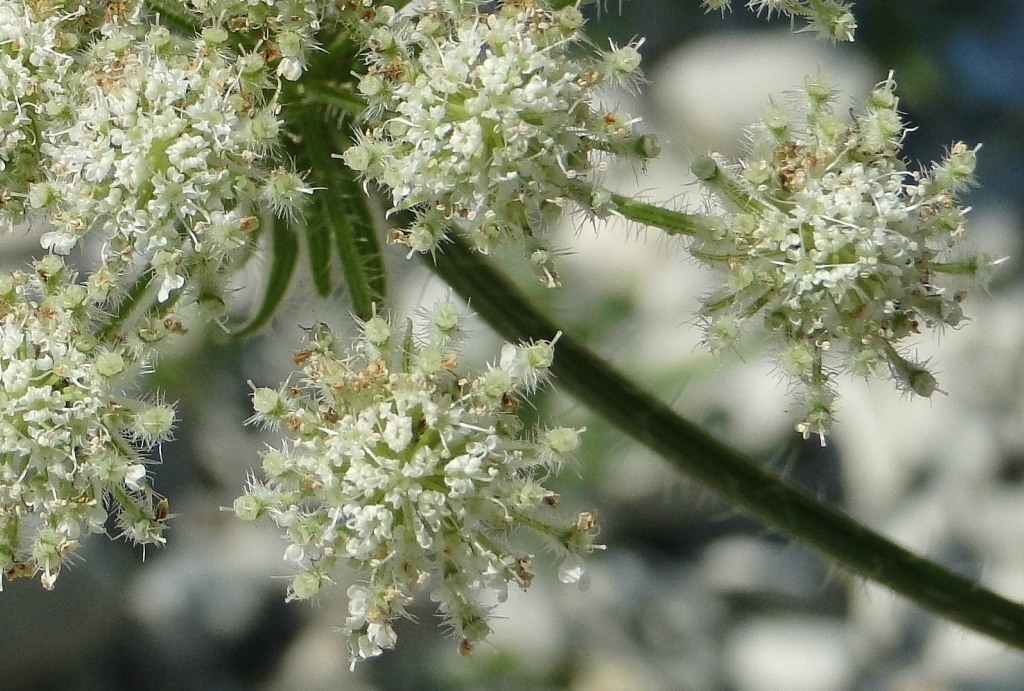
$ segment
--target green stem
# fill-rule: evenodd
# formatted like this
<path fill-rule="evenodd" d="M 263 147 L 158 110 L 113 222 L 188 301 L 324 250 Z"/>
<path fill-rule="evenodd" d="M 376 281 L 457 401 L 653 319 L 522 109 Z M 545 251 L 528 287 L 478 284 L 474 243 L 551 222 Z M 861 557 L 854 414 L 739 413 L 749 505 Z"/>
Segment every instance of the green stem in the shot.
<path fill-rule="evenodd" d="M 697 235 L 705 223 L 705 217 L 671 210 L 633 199 L 629 197 L 612 193 L 611 198 L 615 212 L 628 220 L 659 228 L 671 235 L 683 235 L 690 236 Z"/>
<path fill-rule="evenodd" d="M 111 488 L 111 493 L 116 502 L 131 519 L 133 523 L 143 520 L 146 518 L 138 504 L 130 497 L 121 485 L 117 484 Z"/>
<path fill-rule="evenodd" d="M 751 460 L 706 433 L 634 384 L 543 315 L 510 281 L 455 236 L 433 263 L 432 269 L 465 299 L 471 299 L 474 310 L 508 340 L 550 339 L 561 330 L 553 369 L 558 383 L 616 427 L 665 458 L 672 465 L 774 529 L 817 548 L 853 572 L 880 583 L 938 615 L 1020 649 L 1024 649 L 1024 607 L 990 591 L 936 563 L 912 553 L 799 488 L 760 468 Z"/>
<path fill-rule="evenodd" d="M 124 323 L 143 300 L 147 293 L 153 286 L 155 273 L 151 268 L 143 271 L 125 291 L 116 309 L 109 319 L 98 327 L 95 334 L 96 338 L 101 341 L 112 340 L 116 336 L 118 328 Z"/>
<path fill-rule="evenodd" d="M 990 263 L 985 255 L 975 255 L 956 262 L 930 262 L 928 265 L 929 270 L 939 273 L 951 275 L 959 275 L 974 276 L 978 275 L 986 264 Z"/>
<path fill-rule="evenodd" d="M 711 156 L 701 156 L 691 166 L 691 171 L 703 185 L 718 195 L 720 199 L 728 205 L 735 206 L 741 213 L 759 213 L 765 211 L 766 205 L 762 202 L 754 198 L 724 171 Z"/>

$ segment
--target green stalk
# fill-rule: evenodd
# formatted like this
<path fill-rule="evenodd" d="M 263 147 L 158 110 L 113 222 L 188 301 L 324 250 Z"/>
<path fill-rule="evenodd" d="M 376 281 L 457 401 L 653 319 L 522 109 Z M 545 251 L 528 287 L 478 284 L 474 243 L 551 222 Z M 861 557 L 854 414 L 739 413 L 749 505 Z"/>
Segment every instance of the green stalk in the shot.
<path fill-rule="evenodd" d="M 683 235 L 690 236 L 697 235 L 705 220 L 703 216 L 675 211 L 636 200 L 626 196 L 612 193 L 611 199 L 615 212 L 628 220 L 659 228 L 670 235 Z"/>
<path fill-rule="evenodd" d="M 824 552 L 848 570 L 884 585 L 935 614 L 1020 649 L 1024 649 L 1024 608 L 941 565 L 910 552 L 800 488 L 791 485 L 680 416 L 625 377 L 542 314 L 504 275 L 454 235 L 432 264 L 433 270 L 465 299 L 471 299 L 474 310 L 508 340 L 551 339 L 561 330 L 553 369 L 558 384 L 626 434 L 663 456 L 670 464 L 773 529 Z"/>
<path fill-rule="evenodd" d="M 928 265 L 929 270 L 939 273 L 950 275 L 956 275 L 975 276 L 979 274 L 983 268 L 997 262 L 993 262 L 983 255 L 975 255 L 966 258 L 960 261 L 952 262 L 930 262 Z"/>
<path fill-rule="evenodd" d="M 744 213 L 760 213 L 766 209 L 766 204 L 754 198 L 724 171 L 711 156 L 701 156 L 691 166 L 691 171 L 703 185 L 714 192 L 722 201 Z"/>

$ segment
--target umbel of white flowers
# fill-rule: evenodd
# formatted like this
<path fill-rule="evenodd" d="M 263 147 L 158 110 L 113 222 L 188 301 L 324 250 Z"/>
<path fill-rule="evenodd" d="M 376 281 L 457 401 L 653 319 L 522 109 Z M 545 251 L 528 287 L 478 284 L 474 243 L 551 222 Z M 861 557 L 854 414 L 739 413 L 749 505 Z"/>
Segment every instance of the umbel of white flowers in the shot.
<path fill-rule="evenodd" d="M 492 12 L 482 11 L 478 2 L 428 3 L 399 12 L 382 5 L 365 26 L 367 71 L 358 84 L 367 104 L 357 142 L 342 155 L 348 165 L 389 190 L 395 209 L 412 209 L 416 219 L 391 238 L 419 252 L 433 252 L 449 230 L 464 232 L 484 253 L 504 239 L 524 240 L 543 266 L 545 228 L 575 204 L 589 213 L 601 213 L 608 195 L 593 186 L 604 154 L 645 159 L 657 154 L 653 138 L 634 132 L 635 117 L 600 107 L 597 96 L 601 87 L 634 85 L 639 78 L 639 42 L 609 51 L 584 50 L 583 17 L 574 5 L 556 11 L 539 2 L 505 2 Z"/>
<path fill-rule="evenodd" d="M 274 73 L 261 52 L 235 53 L 224 49 L 229 34 L 220 26 L 207 27 L 198 37 L 177 37 L 142 10 L 143 3 L 95 3 L 71 13 L 56 6 L 0 1 L 0 75 L 0 107 L 6 114 L 0 139 L 1 228 L 27 221 L 43 221 L 52 228 L 42 236 L 42 248 L 64 256 L 87 234 L 102 242 L 104 268 L 120 278 L 134 271 L 140 258 L 160 277 L 158 295 L 162 302 L 174 291 L 195 287 L 185 280 L 201 266 L 218 272 L 255 226 L 259 203 L 281 214 L 293 214 L 309 191 L 299 175 L 287 168 L 269 164 L 267 154 L 279 145 L 280 124 L 273 93 Z"/>
<path fill-rule="evenodd" d="M 562 427 L 526 431 L 516 412 L 519 395 L 532 392 L 546 377 L 553 357 L 553 343 L 504 344 L 499 359 L 480 374 L 463 373 L 453 349 L 462 330 L 455 304 L 443 301 L 424 313 L 420 332 L 399 333 L 380 315 L 366 321 L 351 346 L 343 349 L 324 327 L 312 329 L 307 346 L 295 354 L 302 373 L 279 389 L 257 388 L 254 393 L 255 422 L 289 433 L 282 445 L 262 453 L 262 478 L 253 477 L 245 494 L 234 502 L 236 515 L 249 520 L 268 517 L 281 528 L 289 545 L 283 555 L 299 569 L 289 588 L 289 599 L 313 598 L 345 566 L 358 580 L 348 588 L 349 616 L 345 621 L 352 661 L 377 655 L 397 642 L 392 620 L 407 615 L 406 608 L 417 592 L 427 589 L 466 654 L 490 632 L 488 621 L 493 599 L 505 600 L 509 582 L 525 589 L 530 586 L 532 555 L 511 546 L 513 531 L 533 533 L 562 555 L 561 577 L 566 583 L 583 579 L 582 557 L 592 550 L 596 521 L 590 512 L 566 519 L 555 510 L 559 498 L 540 483 L 578 447 L 580 430 Z"/>
<path fill-rule="evenodd" d="M 906 128 L 900 116 L 892 75 L 874 89 L 865 108 L 848 124 L 833 112 L 829 85 L 821 75 L 807 77 L 800 97 L 803 120 L 795 123 L 787 109 L 772 103 L 751 133 L 750 155 L 734 167 L 710 156 L 695 163 L 693 171 L 722 204 L 721 215 L 703 223 L 689 250 L 694 257 L 726 273 L 726 284 L 704 300 L 701 314 L 706 323 L 708 344 L 715 349 L 732 347 L 750 331 L 766 332 L 777 354 L 781 371 L 801 385 L 803 414 L 797 428 L 806 436 L 814 432 L 824 440 L 835 414 L 834 376 L 841 371 L 868 377 L 885 367 L 901 389 L 927 398 L 939 388 L 926 363 L 913 362 L 898 351 L 901 342 L 927 328 L 957 327 L 963 320 L 964 288 L 984 281 L 993 262 L 984 255 L 963 255 L 956 242 L 964 229 L 966 209 L 955 198 L 974 182 L 975 150 L 956 142 L 943 160 L 924 171 L 912 171 L 899 154 Z"/>
<path fill-rule="evenodd" d="M 171 436 L 175 411 L 167 404 L 131 399 L 119 391 L 130 374 L 147 365 L 153 355 L 153 344 L 164 337 L 174 320 L 152 320 L 115 345 L 104 344 L 94 336 L 108 288 L 97 281 L 80 284 L 57 256 L 48 256 L 35 262 L 33 269 L 0 276 L 0 528 L 0 569 L 9 578 L 39 575 L 44 588 L 52 588 L 63 564 L 71 558 L 83 533 L 104 533 L 108 513 L 114 513 L 120 533 L 135 543 L 161 543 L 168 503 L 153 494 L 140 452 Z"/>

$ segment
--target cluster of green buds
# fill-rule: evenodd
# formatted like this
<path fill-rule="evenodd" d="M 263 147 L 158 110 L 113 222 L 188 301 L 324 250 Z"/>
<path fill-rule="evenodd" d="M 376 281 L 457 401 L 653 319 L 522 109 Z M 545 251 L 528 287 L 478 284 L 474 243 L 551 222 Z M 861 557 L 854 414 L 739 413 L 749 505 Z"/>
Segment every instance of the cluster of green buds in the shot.
<path fill-rule="evenodd" d="M 344 624 L 353 663 L 394 647 L 397 638 L 392 625 L 418 592 L 428 588 L 465 654 L 489 633 L 488 619 L 494 600 L 504 600 L 510 582 L 524 589 L 530 586 L 532 555 L 512 547 L 512 532 L 533 532 L 562 555 L 561 578 L 568 582 L 583 579 L 582 557 L 591 551 L 597 522 L 589 512 L 568 520 L 557 514 L 558 497 L 540 483 L 578 447 L 580 430 L 566 427 L 526 430 L 516 412 L 519 396 L 533 391 L 547 376 L 553 356 L 553 343 L 504 344 L 499 359 L 479 375 L 464 374 L 459 367 L 454 346 L 461 329 L 458 308 L 446 300 L 425 313 L 418 336 L 410 323 L 403 335 L 380 315 L 367 320 L 350 348 L 342 348 L 326 328 L 315 327 L 294 360 L 302 369 L 299 379 L 278 389 L 256 388 L 254 421 L 289 434 L 282 445 L 262 453 L 262 479 L 253 477 L 245 494 L 234 502 L 235 514 L 246 520 L 269 518 L 281 528 L 289 544 L 283 555 L 298 568 L 289 590 L 289 599 L 311 599 L 346 566 L 359 580 L 348 589 L 349 616 Z"/>
<path fill-rule="evenodd" d="M 924 171 L 912 170 L 899 154 L 906 128 L 899 113 L 892 75 L 873 90 L 866 107 L 848 124 L 833 112 L 829 85 L 820 75 L 806 78 L 802 95 L 803 122 L 794 122 L 787 109 L 772 103 L 752 133 L 751 155 L 734 167 L 710 156 L 694 163 L 693 171 L 722 204 L 721 216 L 703 224 L 690 249 L 694 257 L 726 273 L 726 285 L 705 299 L 701 314 L 707 325 L 707 341 L 715 349 L 731 347 L 753 329 L 766 331 L 778 354 L 780 370 L 802 384 L 804 411 L 797 428 L 806 436 L 814 432 L 824 438 L 835 416 L 834 378 L 839 370 L 866 377 L 885 367 L 903 390 L 929 397 L 939 386 L 926 365 L 901 355 L 901 343 L 925 328 L 957 327 L 964 318 L 961 306 L 967 286 L 983 282 L 992 262 L 983 255 L 961 255 L 955 241 L 963 233 L 966 209 L 957 203 L 957 196 L 973 183 L 976 148 L 954 143 L 945 158 Z"/>

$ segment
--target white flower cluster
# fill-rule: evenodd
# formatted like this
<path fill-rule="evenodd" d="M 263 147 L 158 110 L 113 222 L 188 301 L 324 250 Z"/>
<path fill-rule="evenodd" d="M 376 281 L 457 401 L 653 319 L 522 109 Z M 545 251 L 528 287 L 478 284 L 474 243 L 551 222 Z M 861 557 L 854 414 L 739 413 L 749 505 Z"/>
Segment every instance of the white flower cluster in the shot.
<path fill-rule="evenodd" d="M 606 200 L 592 188 L 594 175 L 599 169 L 598 152 L 648 159 L 657 152 L 652 138 L 634 133 L 634 117 L 599 108 L 594 97 L 597 86 L 638 80 L 638 43 L 587 58 L 576 56 L 584 19 L 575 5 L 552 11 L 542 1 L 506 1 L 493 11 L 480 9 L 487 3 L 466 1 L 431 3 L 399 12 L 383 6 L 377 9 L 373 20 L 365 23 L 368 69 L 358 86 L 368 105 L 358 142 L 344 153 L 346 164 L 389 189 L 395 208 L 415 210 L 416 221 L 393 238 L 420 252 L 433 251 L 451 226 L 465 232 L 483 252 L 504 238 L 537 235 L 573 201 L 598 214 Z"/>
<path fill-rule="evenodd" d="M 807 30 L 816 31 L 819 36 L 835 41 L 853 42 L 856 28 L 856 21 L 851 11 L 852 4 L 844 0 L 747 0 L 747 7 L 759 15 L 764 14 L 769 19 L 774 15 L 781 15 L 793 20 L 800 16 L 808 22 Z M 708 11 L 719 10 L 723 12 L 731 8 L 733 0 L 703 0 L 702 4 Z"/>
<path fill-rule="evenodd" d="M 38 175 L 40 157 L 36 121 L 49 104 L 64 98 L 68 87 L 67 77 L 74 65 L 73 51 L 79 43 L 75 22 L 79 14 L 67 14 L 54 11 L 45 16 L 32 16 L 23 2 L 0 0 L 0 119 L 0 232 L 11 230 L 12 219 L 19 219 L 25 208 L 29 182 Z"/>
<path fill-rule="evenodd" d="M 902 389 L 927 397 L 937 390 L 937 382 L 925 365 L 904 359 L 895 346 L 924 327 L 956 327 L 962 320 L 963 288 L 982 281 L 991 263 L 985 256 L 963 256 L 955 245 L 964 228 L 965 209 L 957 204 L 956 195 L 972 184 L 976 151 L 959 142 L 927 171 L 912 171 L 898 153 L 905 133 L 891 76 L 873 91 L 866 109 L 847 125 L 832 111 L 829 86 L 821 76 L 807 77 L 803 92 L 804 126 L 796 126 L 785 109 L 772 103 L 753 133 L 751 155 L 734 170 L 709 157 L 694 164 L 694 171 L 726 207 L 725 215 L 705 225 L 690 249 L 694 257 L 726 272 L 726 286 L 706 299 L 702 310 L 711 347 L 732 347 L 755 319 L 769 334 L 780 354 L 780 369 L 805 387 L 804 416 L 797 428 L 805 434 L 826 434 L 834 416 L 833 377 L 837 369 L 868 377 L 885 365 Z"/>
<path fill-rule="evenodd" d="M 52 588 L 62 565 L 73 555 L 80 534 L 103 532 L 109 509 L 115 508 L 122 535 L 138 543 L 161 543 L 167 504 L 154 496 L 137 448 L 147 448 L 171 435 L 175 412 L 167 405 L 130 399 L 117 391 L 122 375 L 146 364 L 142 342 L 107 345 L 93 336 L 104 289 L 94 284 L 79 284 L 60 259 L 51 255 L 34 263 L 34 271 L 0 275 L 0 528 L 0 568 L 8 578 L 39 575 L 44 588 Z"/>
<path fill-rule="evenodd" d="M 562 580 L 580 580 L 582 556 L 592 550 L 595 521 L 591 513 L 566 522 L 553 514 L 558 498 L 539 482 L 578 447 L 580 430 L 562 427 L 525 433 L 515 412 L 518 392 L 530 392 L 546 377 L 554 349 L 550 342 L 503 346 L 500 359 L 481 374 L 472 377 L 458 372 L 452 339 L 461 331 L 456 306 L 442 301 L 426 314 L 423 338 L 396 334 L 388 321 L 378 315 L 362 324 L 362 332 L 348 351 L 340 351 L 328 331 L 316 328 L 294 360 L 302 366 L 302 384 L 287 384 L 279 390 L 259 388 L 254 393 L 255 420 L 291 434 L 282 447 L 263 453 L 264 480 L 252 479 L 246 493 L 234 502 L 235 512 L 244 519 L 272 518 L 290 543 L 284 555 L 300 569 L 289 589 L 290 599 L 313 598 L 341 566 L 348 566 L 361 580 L 348 589 L 350 615 L 344 624 L 353 661 L 377 655 L 397 642 L 392 620 L 406 615 L 406 607 L 416 593 L 432 585 L 432 597 L 466 653 L 489 633 L 487 592 L 503 601 L 510 581 L 524 589 L 530 585 L 532 556 L 514 551 L 507 538 L 516 527 L 538 533 L 563 554 Z"/>
<path fill-rule="evenodd" d="M 324 0 L 190 0 L 185 5 L 187 10 L 214 26 L 225 27 L 231 31 L 249 36 L 279 77 L 292 81 L 299 79 L 306 68 L 309 54 L 317 47 L 316 32 L 333 24 L 341 7 L 357 13 L 370 4 L 370 0 L 352 0 L 348 2 Z"/>
<path fill-rule="evenodd" d="M 83 533 L 102 532 L 109 511 L 123 536 L 138 543 L 161 543 L 168 503 L 153 494 L 140 453 L 171 436 L 175 413 L 169 405 L 130 398 L 120 391 L 152 364 L 158 342 L 184 330 L 184 312 L 223 306 L 218 286 L 232 256 L 247 242 L 262 207 L 293 216 L 310 191 L 296 172 L 270 164 L 282 130 L 275 95 L 281 84 L 272 67 L 282 56 L 239 47 L 222 25 L 210 20 L 198 35 L 188 27 L 174 35 L 155 17 L 153 2 L 35 2 L 0 0 L 0 231 L 10 232 L 17 223 L 40 222 L 47 228 L 40 241 L 49 254 L 35 263 L 35 271 L 0 276 L 0 570 L 10 578 L 38 574 L 49 589 Z M 70 253 L 86 235 L 95 236 L 100 261 L 80 283 L 59 257 Z"/>
<path fill-rule="evenodd" d="M 125 275 L 141 255 L 160 279 L 159 300 L 185 285 L 187 272 L 204 263 L 216 265 L 244 243 L 257 222 L 252 206 L 261 202 L 280 213 L 294 213 L 309 191 L 298 174 L 283 168 L 267 168 L 266 157 L 277 144 L 280 128 L 276 102 L 266 96 L 275 81 L 260 53 L 231 54 L 222 49 L 229 36 L 222 28 L 209 27 L 196 39 L 184 39 L 153 23 L 139 2 L 111 4 L 87 31 L 86 8 L 68 16 L 51 4 L 0 1 L 0 74 L 0 102 L 6 114 L 0 122 L 0 157 L 4 202 L 0 207 L 0 225 L 6 227 L 40 215 L 53 228 L 41 238 L 44 249 L 65 255 L 89 232 L 103 239 L 103 262 L 118 276 Z"/>

